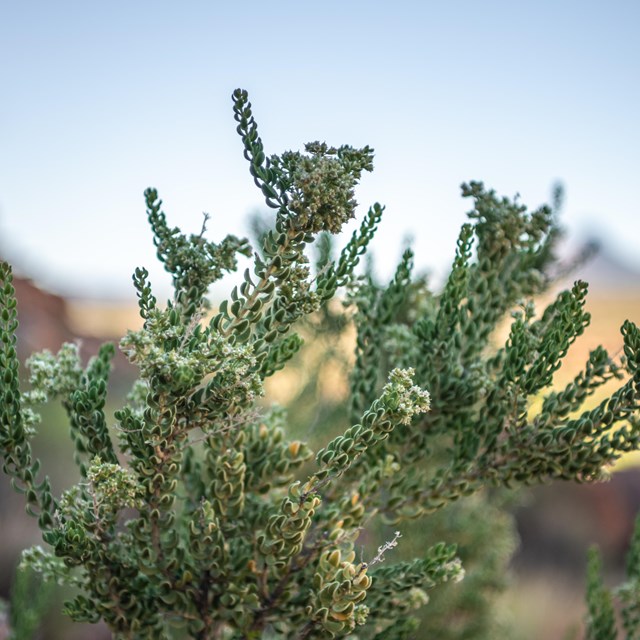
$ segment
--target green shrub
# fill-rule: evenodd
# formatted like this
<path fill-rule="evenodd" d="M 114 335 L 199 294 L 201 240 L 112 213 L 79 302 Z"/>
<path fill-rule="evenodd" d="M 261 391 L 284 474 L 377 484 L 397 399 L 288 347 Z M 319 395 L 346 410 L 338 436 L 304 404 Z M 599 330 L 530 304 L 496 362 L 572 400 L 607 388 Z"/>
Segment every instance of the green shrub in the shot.
<path fill-rule="evenodd" d="M 384 210 L 375 204 L 335 260 L 328 239 L 355 215 L 354 189 L 363 172 L 372 170 L 372 150 L 312 143 L 302 152 L 266 157 L 245 91 L 233 93 L 234 115 L 253 179 L 277 217 L 257 248 L 230 235 L 216 245 L 201 234 L 186 236 L 168 224 L 155 189 L 144 193 L 158 256 L 172 276 L 175 294 L 165 307 L 157 304 L 145 268 L 137 269 L 133 277 L 144 327 L 125 336 L 120 346 L 141 375 L 110 431 L 104 409 L 113 345 L 107 345 L 84 367 L 75 345 L 64 345 L 58 354 L 42 353 L 28 360 L 30 389 L 21 391 L 15 347 L 16 307 L 9 265 L 0 265 L 0 446 L 6 471 L 40 525 L 47 548 L 28 551 L 27 562 L 51 578 L 76 585 L 79 594 L 65 606 L 67 614 L 77 621 L 105 621 L 117 638 L 296 638 L 400 639 L 413 637 L 418 623 L 411 613 L 426 604 L 428 591 L 465 574 L 452 540 L 433 544 L 411 560 L 393 561 L 404 520 L 421 518 L 427 530 L 442 508 L 492 487 L 503 488 L 561 478 L 581 482 L 599 480 L 622 453 L 639 448 L 640 332 L 631 322 L 623 325 L 624 359 L 615 363 L 601 347 L 592 352 L 582 372 L 565 389 L 550 391 L 551 380 L 570 346 L 590 322 L 584 307 L 587 285 L 578 281 L 537 315 L 531 300 L 547 288 L 557 231 L 551 207 L 529 212 L 519 203 L 498 197 L 478 182 L 463 186 L 463 195 L 474 202 L 468 221 L 461 229 L 450 277 L 438 296 L 412 274 L 412 253 L 407 249 L 390 284 L 382 286 L 355 271 Z M 308 445 L 287 435 L 286 413 L 261 401 L 265 379 L 284 367 L 303 345 L 298 331 L 320 325 L 333 313 L 341 327 L 352 320 L 357 335 L 348 406 L 338 412 L 340 433 L 313 454 Z M 82 481 L 57 499 L 32 456 L 30 442 L 38 422 L 37 405 L 56 397 L 67 411 Z M 208 286 L 237 267 L 238 254 L 250 257 L 253 264 L 210 320 L 206 320 Z M 393 526 L 387 540 L 363 558 L 356 553 L 359 537 L 377 528 L 376 521 Z M 583 410 L 585 400 L 612 377 L 620 380 L 618 390 L 591 410 Z M 497 324 L 511 312 L 511 328 L 504 346 L 491 346 Z M 347 291 L 343 312 L 328 310 L 339 289 Z M 316 241 L 319 251 L 316 270 L 311 267 L 307 248 Z M 531 404 L 544 396 L 536 411 Z"/>
<path fill-rule="evenodd" d="M 605 587 L 600 576 L 600 558 L 597 548 L 590 549 L 589 553 L 587 587 L 587 597 L 588 613 L 586 621 L 587 631 L 587 640 L 615 640 L 619 637 L 623 637 L 627 640 L 638 640 L 640 636 L 640 516 L 636 520 L 634 533 L 627 556 L 626 581 L 613 590 Z M 620 621 L 624 635 L 618 633 L 618 626 L 614 606 L 615 601 L 620 612 Z"/>

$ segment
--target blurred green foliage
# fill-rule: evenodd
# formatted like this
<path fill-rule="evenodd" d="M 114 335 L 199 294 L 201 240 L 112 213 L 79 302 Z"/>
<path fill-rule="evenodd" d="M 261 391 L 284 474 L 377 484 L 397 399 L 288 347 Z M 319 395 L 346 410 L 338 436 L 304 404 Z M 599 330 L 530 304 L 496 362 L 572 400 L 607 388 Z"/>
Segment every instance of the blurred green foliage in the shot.
<path fill-rule="evenodd" d="M 613 640 L 624 637 L 628 640 L 637 640 L 640 636 L 640 516 L 636 521 L 634 533 L 627 557 L 626 581 L 613 590 L 604 585 L 601 575 L 601 564 L 598 551 L 594 546 L 589 553 L 587 592 L 588 615 L 587 620 L 587 640 Z M 618 624 L 615 603 L 619 612 L 620 624 Z"/>
<path fill-rule="evenodd" d="M 16 572 L 9 603 L 0 602 L 0 631 L 4 625 L 7 635 L 1 636 L 9 640 L 32 640 L 35 636 L 52 601 L 53 589 L 53 583 L 43 581 L 42 576 L 25 566 L 19 566 Z"/>

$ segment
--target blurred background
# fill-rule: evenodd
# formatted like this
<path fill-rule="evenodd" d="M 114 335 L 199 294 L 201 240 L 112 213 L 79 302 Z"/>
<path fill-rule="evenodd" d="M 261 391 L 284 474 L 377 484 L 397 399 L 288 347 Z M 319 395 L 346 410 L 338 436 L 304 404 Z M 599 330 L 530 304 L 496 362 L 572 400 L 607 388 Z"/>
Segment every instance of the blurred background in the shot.
<path fill-rule="evenodd" d="M 600 249 L 559 287 L 579 277 L 590 282 L 591 328 L 572 350 L 558 380 L 584 361 L 588 350 L 600 343 L 616 354 L 621 344 L 619 328 L 625 318 L 640 322 L 640 214 L 636 187 L 640 144 L 637 108 L 640 97 L 640 4 L 633 1 L 585 2 L 360 2 L 190 2 L 0 3 L 0 257 L 14 264 L 20 317 L 20 359 L 43 347 L 56 351 L 64 341 L 81 340 L 86 358 L 105 340 L 115 340 L 138 324 L 131 274 L 137 265 L 148 268 L 158 298 L 169 296 L 169 278 L 158 266 L 144 214 L 143 189 L 157 186 L 170 222 L 191 233 L 200 230 L 203 211 L 211 214 L 207 236 L 215 241 L 228 233 L 247 236 L 249 215 L 261 210 L 262 200 L 249 175 L 232 117 L 230 94 L 238 85 L 248 90 L 266 149 L 275 154 L 319 138 L 331 144 L 370 145 L 376 149 L 375 172 L 365 176 L 356 196 L 364 209 L 376 200 L 388 206 L 373 249 L 380 278 L 389 278 L 407 240 L 412 239 L 418 271 L 428 272 L 436 287 L 446 275 L 468 204 L 459 197 L 460 182 L 476 179 L 535 208 L 549 199 L 553 184 L 563 183 L 566 196 L 560 224 L 567 230 L 562 250 L 568 260 L 594 241 Z M 520 544 L 513 561 L 505 610 L 522 621 L 528 638 L 564 638 L 585 613 L 582 598 L 586 547 L 599 542 L 611 581 L 617 580 L 640 498 L 640 476 L 633 457 L 623 461 L 607 485 L 581 487 L 555 485 L 533 490 L 516 511 Z M 3 476 L 0 485 L 0 596 L 6 598 L 19 552 L 40 538 Z M 58 493 L 70 485 L 71 448 L 62 410 L 51 406 L 35 443 Z M 96 630 L 68 629 L 54 610 L 46 638 L 96 638 Z M 112 379 L 114 407 L 135 374 L 119 356 Z M 295 394 L 295 381 L 280 376 L 269 390 L 275 399 Z M 227 280 L 211 291 L 219 300 L 230 287 Z"/>

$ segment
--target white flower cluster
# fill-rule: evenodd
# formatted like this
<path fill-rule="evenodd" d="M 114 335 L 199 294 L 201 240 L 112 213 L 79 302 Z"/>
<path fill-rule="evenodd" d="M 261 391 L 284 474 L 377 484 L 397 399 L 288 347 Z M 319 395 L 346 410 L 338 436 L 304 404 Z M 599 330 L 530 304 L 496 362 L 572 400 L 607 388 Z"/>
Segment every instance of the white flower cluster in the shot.
<path fill-rule="evenodd" d="M 413 383 L 414 370 L 410 368 L 406 369 L 395 368 L 389 375 L 389 381 L 382 390 L 382 399 L 391 412 L 400 418 L 401 424 L 409 424 L 414 416 L 428 411 L 430 407 L 430 394 Z"/>
<path fill-rule="evenodd" d="M 78 344 L 64 343 L 56 355 L 47 350 L 34 354 L 28 359 L 26 364 L 30 372 L 29 381 L 32 389 L 23 395 L 26 401 L 32 404 L 41 404 L 60 396 L 65 397 L 78 387 L 82 374 L 82 368 L 80 364 L 79 348 Z"/>
<path fill-rule="evenodd" d="M 465 575 L 465 570 L 462 564 L 460 559 L 456 557 L 452 561 L 448 562 L 443 565 L 443 569 L 447 572 L 448 577 L 446 579 L 447 581 L 450 580 L 455 583 L 459 583 L 464 579 Z"/>

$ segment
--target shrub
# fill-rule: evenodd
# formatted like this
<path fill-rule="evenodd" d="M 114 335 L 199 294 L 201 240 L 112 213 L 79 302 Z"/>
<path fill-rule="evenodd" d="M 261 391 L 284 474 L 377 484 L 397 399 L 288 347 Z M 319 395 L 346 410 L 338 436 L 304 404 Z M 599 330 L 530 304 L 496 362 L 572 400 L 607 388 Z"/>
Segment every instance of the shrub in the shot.
<path fill-rule="evenodd" d="M 364 559 L 356 557 L 356 541 L 380 521 L 399 529 L 404 520 L 422 518 L 427 529 L 434 513 L 487 487 L 501 488 L 561 479 L 583 482 L 603 479 L 607 466 L 639 443 L 640 332 L 630 321 L 623 326 L 624 358 L 617 363 L 601 347 L 592 352 L 582 372 L 562 390 L 550 390 L 552 379 L 569 347 L 590 322 L 584 307 L 587 285 L 578 281 L 537 315 L 532 300 L 549 286 L 557 229 L 552 208 L 546 206 L 530 213 L 520 203 L 500 198 L 477 182 L 462 186 L 474 205 L 461 231 L 451 272 L 442 292 L 436 295 L 412 271 L 412 251 L 406 250 L 391 282 L 383 287 L 355 270 L 382 217 L 383 207 L 374 204 L 335 260 L 329 238 L 355 215 L 354 189 L 363 172 L 372 170 L 372 150 L 312 142 L 299 152 L 267 157 L 245 91 L 233 93 L 234 115 L 253 179 L 277 217 L 257 247 L 230 235 L 218 244 L 169 226 L 155 190 L 144 192 L 158 257 L 172 276 L 175 294 L 165 307 L 157 304 L 145 268 L 137 269 L 133 277 L 144 327 L 125 336 L 119 345 L 141 374 L 111 431 L 104 406 L 113 345 L 106 345 L 83 367 L 76 345 L 64 345 L 56 356 L 45 352 L 28 360 L 30 387 L 21 391 L 15 346 L 16 306 L 9 265 L 0 265 L 0 444 L 5 470 L 37 519 L 48 547 L 27 551 L 27 562 L 50 578 L 77 586 L 78 595 L 65 606 L 74 621 L 105 621 L 117 638 L 172 638 L 185 633 L 199 639 L 312 638 L 397 639 L 413 637 L 417 623 L 411 613 L 428 602 L 427 591 L 465 575 L 453 543 L 437 542 L 409 561 L 393 561 L 394 546 L 403 543 L 400 530 Z M 298 330 L 319 326 L 333 313 L 341 326 L 352 321 L 357 333 L 349 401 L 341 431 L 313 456 L 309 446 L 287 434 L 285 412 L 261 401 L 265 380 L 286 365 L 303 344 Z M 29 445 L 38 423 L 37 405 L 57 397 L 68 413 L 81 482 L 56 498 Z M 238 267 L 238 254 L 252 258 L 241 282 L 207 321 L 207 291 L 212 283 Z M 582 407 L 598 387 L 619 378 L 619 389 L 591 410 Z M 507 342 L 497 347 L 490 342 L 501 319 L 511 311 L 512 319 Z M 340 289 L 348 292 L 342 312 L 329 305 Z M 314 241 L 319 248 L 316 269 L 312 269 L 307 251 Z"/>
<path fill-rule="evenodd" d="M 586 636 L 587 640 L 614 640 L 623 635 L 618 633 L 618 621 L 615 616 L 614 601 L 620 613 L 619 620 L 626 640 L 637 640 L 640 636 L 640 516 L 636 520 L 633 536 L 627 556 L 626 569 L 626 581 L 613 590 L 605 587 L 600 576 L 600 558 L 597 548 L 590 549 L 589 554 L 587 584 L 587 598 L 588 613 L 586 621 L 587 632 Z"/>

